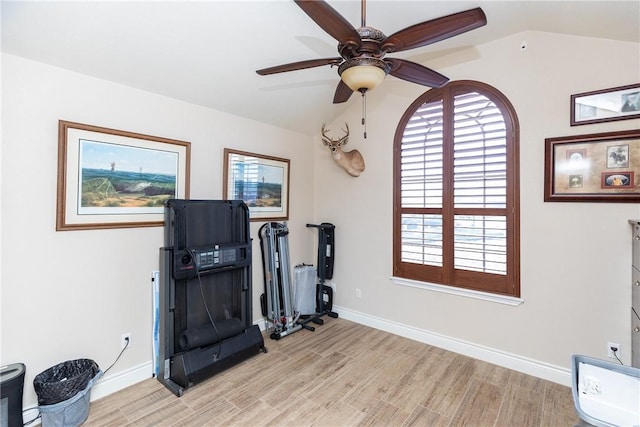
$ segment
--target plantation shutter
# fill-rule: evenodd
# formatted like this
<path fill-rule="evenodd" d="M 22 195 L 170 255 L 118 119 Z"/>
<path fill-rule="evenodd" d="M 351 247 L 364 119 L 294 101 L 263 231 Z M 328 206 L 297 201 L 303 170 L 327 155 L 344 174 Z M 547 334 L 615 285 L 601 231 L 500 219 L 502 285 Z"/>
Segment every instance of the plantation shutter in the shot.
<path fill-rule="evenodd" d="M 417 106 L 406 121 L 401 134 L 397 133 L 395 168 L 396 215 L 394 235 L 394 274 L 402 277 L 494 292 L 512 294 L 516 288 L 513 284 L 514 275 L 509 271 L 516 249 L 517 238 L 510 235 L 516 233 L 514 216 L 509 214 L 509 207 L 513 205 L 514 191 L 510 191 L 509 169 L 518 165 L 509 158 L 510 127 L 500 107 L 488 96 L 480 91 L 450 88 L 439 92 L 442 96 L 432 97 Z"/>

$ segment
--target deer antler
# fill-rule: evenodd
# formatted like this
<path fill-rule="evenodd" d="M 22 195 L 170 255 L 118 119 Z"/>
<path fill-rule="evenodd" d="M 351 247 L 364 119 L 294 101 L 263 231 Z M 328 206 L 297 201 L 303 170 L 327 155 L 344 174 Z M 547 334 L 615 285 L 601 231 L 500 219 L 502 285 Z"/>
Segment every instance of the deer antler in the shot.
<path fill-rule="evenodd" d="M 329 130 L 330 129 L 326 129 L 326 124 L 324 124 L 322 125 L 322 129 L 321 131 L 323 144 L 326 146 L 331 146 L 332 141 L 333 142 L 326 134 Z"/>
<path fill-rule="evenodd" d="M 349 133 L 349 129 L 348 124 L 349 123 L 345 122 L 346 129 L 343 129 L 344 133 L 345 132 L 347 133 L 342 137 L 339 140 L 339 146 L 345 145 L 348 143 Z"/>
<path fill-rule="evenodd" d="M 347 134 L 340 138 L 335 140 L 329 137 L 327 134 L 331 130 L 326 128 L 326 124 L 323 124 L 321 132 L 322 134 L 323 145 L 328 146 L 339 147 L 348 143 L 349 131 L 348 123 L 345 122 L 346 129 L 341 129 Z"/>

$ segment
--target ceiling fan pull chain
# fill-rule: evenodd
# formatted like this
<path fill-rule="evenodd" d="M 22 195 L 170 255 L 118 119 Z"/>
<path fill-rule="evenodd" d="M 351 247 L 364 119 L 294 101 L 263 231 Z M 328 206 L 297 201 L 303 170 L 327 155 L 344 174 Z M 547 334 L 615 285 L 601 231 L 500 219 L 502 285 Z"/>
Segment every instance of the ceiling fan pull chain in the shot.
<path fill-rule="evenodd" d="M 361 92 L 362 96 L 362 112 L 363 110 L 362 116 L 362 120 L 361 122 L 364 127 L 364 136 L 365 140 L 367 138 L 366 123 L 366 90 L 362 90 Z"/>
<path fill-rule="evenodd" d="M 361 27 L 366 27 L 366 0 L 362 0 L 361 5 Z"/>

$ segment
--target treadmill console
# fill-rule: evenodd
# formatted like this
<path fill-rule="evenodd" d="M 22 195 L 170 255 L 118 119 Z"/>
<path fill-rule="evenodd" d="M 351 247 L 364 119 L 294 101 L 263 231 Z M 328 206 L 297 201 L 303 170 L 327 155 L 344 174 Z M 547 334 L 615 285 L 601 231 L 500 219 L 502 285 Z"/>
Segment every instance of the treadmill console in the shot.
<path fill-rule="evenodd" d="M 247 258 L 248 249 L 246 244 L 215 244 L 215 245 L 207 247 L 185 249 L 174 252 L 174 265 L 173 274 L 175 279 L 179 280 L 194 277 L 198 274 L 208 272 L 222 268 L 229 267 L 236 268 L 251 264 L 251 259 Z"/>

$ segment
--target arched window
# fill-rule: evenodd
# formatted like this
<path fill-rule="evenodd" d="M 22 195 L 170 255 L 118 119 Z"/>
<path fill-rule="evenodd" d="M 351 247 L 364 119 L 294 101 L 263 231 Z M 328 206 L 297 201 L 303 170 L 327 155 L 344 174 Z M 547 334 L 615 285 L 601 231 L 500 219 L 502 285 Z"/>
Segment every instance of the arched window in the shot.
<path fill-rule="evenodd" d="M 427 91 L 410 106 L 401 119 L 394 138 L 394 276 L 414 280 L 516 297 L 520 297 L 519 258 L 519 130 L 515 110 L 504 95 L 489 85 L 473 81 L 454 81 L 441 88 Z"/>

